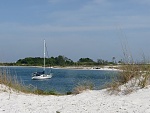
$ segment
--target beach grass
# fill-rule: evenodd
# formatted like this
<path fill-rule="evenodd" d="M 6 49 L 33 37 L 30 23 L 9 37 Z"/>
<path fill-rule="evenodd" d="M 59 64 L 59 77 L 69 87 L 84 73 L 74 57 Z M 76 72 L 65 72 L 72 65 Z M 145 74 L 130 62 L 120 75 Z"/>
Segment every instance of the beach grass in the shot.
<path fill-rule="evenodd" d="M 17 76 L 14 75 L 14 76 L 10 74 L 10 70 L 7 68 L 1 68 L 0 71 L 0 84 L 5 85 L 7 90 L 8 88 L 9 90 L 7 91 L 11 91 L 9 92 L 14 91 L 19 92 L 30 93 L 31 91 L 29 87 L 30 86 L 25 86 L 23 83 L 22 81 L 21 83 L 21 79 L 19 83 L 19 81 L 17 77 Z"/>
<path fill-rule="evenodd" d="M 108 91 L 112 92 L 110 93 L 112 94 L 116 94 L 122 91 L 125 94 L 129 94 L 135 90 L 137 89 L 144 88 L 148 85 L 150 85 L 150 65 L 146 63 L 139 64 L 133 63 L 126 63 L 128 64 L 124 64 L 120 66 L 120 70 L 122 71 L 119 72 L 119 76 L 113 80 L 113 82 L 108 85 Z M 123 85 L 125 87 L 120 87 Z"/>
<path fill-rule="evenodd" d="M 9 69 L 7 68 L 0 68 L 0 83 L 1 85 L 5 85 L 6 86 L 4 90 L 5 91 L 9 91 L 11 93 L 13 91 L 18 92 L 29 93 L 39 95 L 60 95 L 60 94 L 54 91 L 44 91 L 40 89 L 39 89 L 36 87 L 30 84 L 31 85 L 26 85 L 21 81 L 23 80 L 19 80 L 16 75 L 11 75 L 11 73 Z"/>
<path fill-rule="evenodd" d="M 108 91 L 112 92 L 110 93 L 116 92 L 118 93 L 122 91 L 123 89 L 124 94 L 128 94 L 132 92 L 137 89 L 141 88 L 145 88 L 148 85 L 150 85 L 150 65 L 149 61 L 145 56 L 144 54 L 140 55 L 142 56 L 142 61 L 138 62 L 135 61 L 131 52 L 129 48 L 127 40 L 122 45 L 123 57 L 121 65 L 119 68 L 120 69 L 119 74 L 119 76 L 113 80 L 114 81 L 107 86 L 109 86 Z"/>
<path fill-rule="evenodd" d="M 4 91 L 9 91 L 11 93 L 12 91 L 19 92 L 34 94 L 39 95 L 63 95 L 53 90 L 51 91 L 46 91 L 39 89 L 36 87 L 30 84 L 31 85 L 25 85 L 20 78 L 20 80 L 19 80 L 16 75 L 11 75 L 11 73 L 9 69 L 10 68 L 4 67 L 5 68 L 0 68 L 0 84 L 5 85 L 7 90 Z M 86 90 L 88 89 L 91 90 L 93 89 L 93 84 L 91 82 L 87 81 L 83 81 L 79 83 L 75 86 L 75 87 L 72 92 L 67 92 L 66 94 L 68 95 L 73 94 L 77 94 L 81 93 Z"/>
<path fill-rule="evenodd" d="M 79 94 L 86 90 L 92 90 L 94 87 L 93 83 L 88 81 L 83 81 L 79 83 L 78 83 L 74 89 L 73 87 L 73 90 L 72 94 Z"/>
<path fill-rule="evenodd" d="M 133 92 L 135 87 L 141 88 L 145 88 L 146 86 L 150 84 L 150 65 L 146 63 L 138 64 L 131 62 L 133 63 L 126 63 L 119 66 L 119 69 L 122 71 L 119 71 L 119 75 L 118 75 L 112 80 L 113 81 L 106 86 L 108 86 L 107 88 L 110 93 L 111 91 L 111 94 L 117 94 L 122 91 L 122 90 L 121 86 L 124 85 L 124 91 L 123 89 L 124 94 L 128 94 L 132 92 Z M 32 85 L 26 85 L 14 75 L 11 75 L 11 73 L 9 69 L 7 68 L 0 68 L 0 84 L 2 84 L 6 85 L 10 92 L 11 92 L 13 88 L 13 91 L 28 93 L 30 93 L 38 95 L 62 95 L 57 92 L 55 91 L 46 91 L 39 89 L 36 87 Z M 93 90 L 94 86 L 92 82 L 87 81 L 83 81 L 79 83 L 74 87 L 72 92 L 68 92 L 66 93 L 67 95 L 74 94 L 79 94 L 86 90 Z"/>

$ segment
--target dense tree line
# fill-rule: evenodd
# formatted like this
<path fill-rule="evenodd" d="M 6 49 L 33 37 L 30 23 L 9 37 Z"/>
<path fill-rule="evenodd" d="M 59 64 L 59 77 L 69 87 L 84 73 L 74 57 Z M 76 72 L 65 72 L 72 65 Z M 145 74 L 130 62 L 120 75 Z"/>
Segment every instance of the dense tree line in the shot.
<path fill-rule="evenodd" d="M 92 66 L 107 65 L 125 64 L 126 64 L 121 58 L 121 60 L 117 62 L 115 57 L 112 57 L 112 61 L 111 62 L 106 60 L 101 59 L 97 59 L 97 61 L 95 61 L 89 58 L 81 58 L 76 62 L 75 62 L 72 60 L 64 56 L 60 55 L 57 57 L 53 57 L 44 59 L 46 60 L 45 64 L 46 62 L 46 66 Z M 19 59 L 17 62 L 7 63 L 1 63 L 0 61 L 0 65 L 3 66 L 43 66 L 44 61 L 43 58 L 39 57 L 27 57 L 23 59 Z M 143 64 L 143 62 L 136 62 L 136 64 Z"/>
<path fill-rule="evenodd" d="M 45 62 L 46 66 L 69 66 L 74 65 L 74 62 L 70 59 L 69 59 L 66 57 L 59 55 L 59 56 L 54 58 L 54 57 L 49 58 L 45 58 Z M 43 58 L 38 57 L 32 58 L 34 57 L 26 57 L 28 58 L 20 59 L 15 63 L 18 65 L 29 65 L 38 66 L 42 66 L 43 64 Z"/>
<path fill-rule="evenodd" d="M 54 57 L 48 58 L 45 59 L 46 66 L 72 66 L 87 65 L 105 65 L 114 64 L 114 62 L 110 62 L 100 59 L 96 60 L 98 61 L 93 61 L 92 59 L 88 58 L 81 58 L 76 62 L 72 62 L 74 61 L 64 56 L 60 55 L 58 57 Z M 28 58 L 20 59 L 16 62 L 16 65 L 22 65 L 31 66 L 29 65 L 36 66 L 42 66 L 43 64 L 43 58 L 37 57 L 32 58 L 34 57 L 26 57 Z"/>

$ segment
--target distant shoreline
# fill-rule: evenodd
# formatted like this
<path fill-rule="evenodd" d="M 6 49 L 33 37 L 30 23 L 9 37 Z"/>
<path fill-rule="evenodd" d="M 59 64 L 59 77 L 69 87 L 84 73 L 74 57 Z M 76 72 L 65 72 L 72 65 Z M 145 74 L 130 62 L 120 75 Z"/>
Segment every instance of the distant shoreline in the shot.
<path fill-rule="evenodd" d="M 76 67 L 75 66 L 73 67 L 67 66 L 69 67 L 50 67 L 53 69 L 62 69 L 75 70 L 102 70 L 106 71 L 104 70 L 109 71 L 118 71 L 120 70 L 115 67 L 110 66 L 96 67 L 95 66 L 87 67 L 82 66 Z M 48 66 L 48 68 L 49 68 L 49 67 Z"/>
<path fill-rule="evenodd" d="M 120 66 L 101 66 L 103 67 L 97 66 L 67 66 L 63 67 L 59 66 L 55 66 L 53 67 L 47 67 L 45 68 L 58 69 L 62 69 L 75 70 L 98 70 L 111 71 L 119 71 L 118 67 Z M 42 66 L 0 66 L 1 67 L 25 67 L 38 68 L 42 68 Z"/>

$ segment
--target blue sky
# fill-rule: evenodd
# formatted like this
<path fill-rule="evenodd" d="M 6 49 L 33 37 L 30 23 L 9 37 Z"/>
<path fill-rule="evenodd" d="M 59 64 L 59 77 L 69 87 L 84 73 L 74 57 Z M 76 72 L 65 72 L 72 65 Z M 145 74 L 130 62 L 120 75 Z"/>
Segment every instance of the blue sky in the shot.
<path fill-rule="evenodd" d="M 150 40 L 150 0 L 0 0 L 0 54 L 0 61 L 5 62 L 14 62 L 21 58 L 30 57 L 38 57 L 43 55 L 43 41 L 45 38 L 49 52 L 49 56 L 54 56 L 63 55 L 75 61 L 79 60 L 79 58 L 89 57 L 94 60 L 100 59 L 111 60 L 114 55 L 118 61 L 123 58 L 122 44 L 123 46 L 127 45 L 129 50 L 132 54 L 134 58 L 140 60 L 143 52 L 147 58 L 149 58 Z"/>

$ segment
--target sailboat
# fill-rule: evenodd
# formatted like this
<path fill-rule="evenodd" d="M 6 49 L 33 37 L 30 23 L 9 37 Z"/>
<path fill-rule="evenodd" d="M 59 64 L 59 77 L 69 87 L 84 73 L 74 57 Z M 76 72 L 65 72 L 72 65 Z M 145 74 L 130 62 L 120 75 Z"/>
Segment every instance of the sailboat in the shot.
<path fill-rule="evenodd" d="M 44 39 L 44 62 L 43 71 L 41 72 L 34 72 L 32 75 L 32 80 L 37 80 L 50 79 L 52 77 L 52 73 L 48 74 L 45 73 L 45 52 L 46 44 Z"/>

